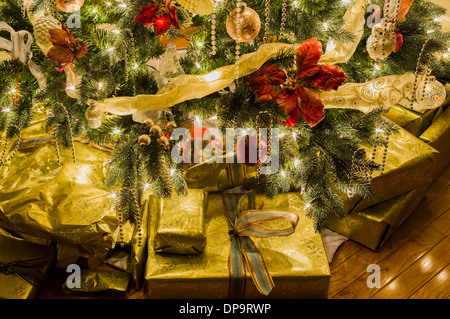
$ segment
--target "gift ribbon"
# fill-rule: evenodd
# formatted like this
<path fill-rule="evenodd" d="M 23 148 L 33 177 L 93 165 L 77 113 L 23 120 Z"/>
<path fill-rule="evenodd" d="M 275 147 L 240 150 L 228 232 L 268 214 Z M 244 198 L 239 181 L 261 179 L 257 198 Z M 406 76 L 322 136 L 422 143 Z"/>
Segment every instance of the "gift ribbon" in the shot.
<path fill-rule="evenodd" d="M 247 268 L 249 270 L 254 283 L 259 292 L 264 295 L 268 295 L 275 285 L 263 257 L 250 236 L 260 238 L 279 236 L 287 236 L 294 233 L 298 220 L 298 216 L 292 213 L 274 210 L 263 209 L 263 204 L 256 210 L 256 194 L 252 191 L 243 193 L 237 193 L 225 192 L 221 195 L 227 217 L 232 228 L 229 232 L 231 240 L 231 246 L 229 258 L 229 272 L 230 276 L 229 287 L 229 297 L 233 298 L 245 296 L 245 283 Z M 282 229 L 271 228 L 264 226 L 265 222 L 273 221 L 282 219 L 289 221 L 290 227 Z M 243 209 L 244 199 L 248 199 L 247 208 Z"/>
<path fill-rule="evenodd" d="M 30 70 L 33 75 L 37 80 L 39 84 L 40 89 L 43 90 L 46 88 L 46 79 L 41 69 L 32 61 L 32 57 L 31 46 L 33 42 L 33 38 L 30 32 L 24 30 L 16 32 L 14 29 L 5 22 L 0 22 L 0 31 L 6 31 L 10 33 L 10 40 L 0 37 L 0 48 L 4 49 L 11 52 L 11 61 L 19 61 L 24 64 L 28 66 Z M 27 36 L 27 40 L 25 44 L 25 36 Z"/>

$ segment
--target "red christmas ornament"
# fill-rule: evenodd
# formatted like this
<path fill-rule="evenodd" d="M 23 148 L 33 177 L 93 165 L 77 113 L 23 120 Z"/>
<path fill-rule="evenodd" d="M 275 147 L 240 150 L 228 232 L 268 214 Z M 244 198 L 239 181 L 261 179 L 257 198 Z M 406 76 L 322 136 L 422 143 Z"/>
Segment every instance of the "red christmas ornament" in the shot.
<path fill-rule="evenodd" d="M 321 58 L 322 50 L 322 45 L 315 37 L 303 42 L 297 51 L 296 63 L 297 69 L 294 79 L 289 78 L 283 70 L 272 64 L 267 64 L 262 67 L 250 77 L 249 82 L 250 87 L 256 91 L 256 102 L 267 101 L 275 99 L 288 115 L 287 121 L 284 123 L 292 127 L 297 123 L 301 115 L 311 128 L 316 125 L 325 117 L 324 108 L 317 90 L 328 91 L 332 89 L 336 90 L 347 78 L 343 72 L 336 66 L 331 66 L 327 64 L 317 64 Z"/>
<path fill-rule="evenodd" d="M 152 3 L 148 3 L 148 7 L 141 6 L 141 12 L 135 17 L 134 22 L 139 22 L 144 24 L 148 26 L 153 25 L 155 34 L 158 36 L 163 34 L 172 26 L 176 29 L 180 29 L 176 15 L 177 11 L 176 6 L 172 2 L 172 0 L 166 0 L 164 4 L 160 5 L 153 5 Z"/>
<path fill-rule="evenodd" d="M 248 166 L 258 166 L 258 157 L 260 154 L 262 155 L 261 162 L 265 161 L 267 157 L 267 144 L 264 140 L 260 139 L 258 144 L 257 141 L 257 136 L 252 136 L 247 135 L 239 139 L 236 145 L 236 155 L 240 163 L 244 162 L 243 163 Z M 259 149 L 257 148 L 259 143 Z"/>

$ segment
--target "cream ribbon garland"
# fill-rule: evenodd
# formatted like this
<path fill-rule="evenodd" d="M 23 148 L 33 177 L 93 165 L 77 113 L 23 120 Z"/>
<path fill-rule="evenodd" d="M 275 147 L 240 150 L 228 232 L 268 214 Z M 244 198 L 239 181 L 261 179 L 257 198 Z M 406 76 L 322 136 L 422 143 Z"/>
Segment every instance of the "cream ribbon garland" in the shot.
<path fill-rule="evenodd" d="M 201 98 L 226 88 L 234 81 L 234 65 L 228 65 L 202 75 L 180 75 L 164 86 L 156 95 L 140 95 L 133 97 L 117 97 L 106 99 L 102 101 L 88 101 L 103 111 L 119 115 L 133 115 L 133 119 L 138 122 L 142 122 L 147 118 L 150 111 L 168 108 L 184 101 Z M 401 75 L 394 75 L 383 77 L 364 83 L 350 83 L 343 85 L 336 91 L 324 92 L 320 93 L 325 108 L 347 108 L 356 109 L 367 112 L 380 107 L 389 107 L 397 103 L 411 93 L 414 76 L 411 72 Z M 365 10 L 368 0 L 356 0 L 355 4 L 348 9 L 344 17 L 344 29 L 355 35 L 355 40 L 350 43 L 343 43 L 337 42 L 333 47 L 329 47 L 318 63 L 332 64 L 345 63 L 352 57 L 362 37 L 365 23 Z M 280 51 L 290 49 L 296 50 L 301 44 L 268 43 L 260 46 L 258 50 L 240 57 L 239 77 L 243 77 L 254 73 L 266 62 L 272 58 L 277 56 Z"/>
<path fill-rule="evenodd" d="M 40 88 L 43 91 L 46 87 L 46 80 L 45 76 L 39 66 L 38 66 L 32 61 L 32 57 L 31 46 L 33 42 L 33 38 L 30 32 L 24 30 L 16 32 L 14 29 L 5 22 L 0 22 L 0 31 L 6 31 L 10 33 L 10 40 L 0 37 L 0 48 L 9 51 L 5 54 L 3 54 L 0 60 L 6 60 L 19 61 L 29 67 L 30 71 L 37 80 Z"/>

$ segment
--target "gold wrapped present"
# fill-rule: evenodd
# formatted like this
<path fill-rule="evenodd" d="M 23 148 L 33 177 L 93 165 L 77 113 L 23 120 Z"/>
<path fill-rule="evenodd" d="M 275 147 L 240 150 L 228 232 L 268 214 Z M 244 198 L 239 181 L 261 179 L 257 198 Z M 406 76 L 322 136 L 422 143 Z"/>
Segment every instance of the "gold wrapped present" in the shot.
<path fill-rule="evenodd" d="M 447 108 L 432 124 L 419 138 L 440 152 L 436 160 L 435 165 L 435 171 L 434 178 L 440 175 L 443 171 L 450 163 L 450 108 Z"/>
<path fill-rule="evenodd" d="M 358 212 L 353 213 L 340 219 L 333 214 L 329 216 L 326 227 L 340 234 L 373 250 L 379 250 L 386 241 L 423 200 L 429 187 L 428 184 L 402 195 L 395 197 L 384 202 Z"/>
<path fill-rule="evenodd" d="M 77 163 L 73 163 L 71 151 L 60 148 L 64 163 L 59 167 L 56 154 L 53 137 L 45 133 L 43 120 L 39 120 L 35 124 L 23 132 L 20 147 L 12 161 L 0 170 L 0 226 L 13 232 L 43 239 L 75 245 L 82 245 L 86 244 L 112 248 L 114 245 L 119 222 L 114 209 L 114 200 L 110 198 L 111 192 L 104 184 L 105 175 L 103 165 L 109 159 L 111 154 L 79 142 L 75 143 Z"/>
<path fill-rule="evenodd" d="M 126 292 L 131 278 L 131 276 L 129 273 L 120 271 L 114 271 L 94 270 L 82 269 L 80 279 L 80 287 L 73 286 L 75 287 L 69 286 L 66 281 L 62 286 L 64 292 L 68 294 L 72 293 L 83 292 L 98 292 L 103 291 Z"/>
<path fill-rule="evenodd" d="M 146 274 L 148 293 L 150 298 L 173 298 L 204 299 L 227 298 L 234 295 L 235 290 L 230 288 L 230 283 L 237 284 L 238 292 L 245 293 L 245 298 L 257 298 L 266 297 L 255 284 L 251 270 L 242 276 L 242 267 L 233 267 L 228 260 L 234 256 L 232 246 L 236 238 L 237 226 L 231 228 L 225 210 L 222 194 L 209 194 L 207 211 L 205 217 L 207 242 L 204 253 L 200 255 L 185 255 L 161 253 L 155 253 L 149 246 L 149 256 L 147 261 Z M 295 213 L 297 217 L 297 226 L 292 234 L 291 227 L 285 228 L 289 231 L 289 236 L 258 238 L 251 237 L 254 244 L 254 251 L 259 251 L 265 262 L 266 268 L 253 267 L 257 271 L 262 271 L 261 276 L 267 274 L 261 269 L 266 269 L 273 281 L 274 286 L 268 296 L 270 298 L 326 298 L 328 290 L 330 271 L 320 234 L 315 232 L 313 222 L 305 216 L 304 204 L 298 194 L 292 193 L 279 194 L 274 200 L 266 200 L 264 196 L 258 195 L 255 201 L 259 204 L 264 200 L 264 208 L 278 211 Z M 151 235 L 155 225 L 153 214 L 149 226 Z M 236 283 L 234 275 L 241 273 L 243 281 Z M 246 250 L 244 255 L 254 255 Z"/>
<path fill-rule="evenodd" d="M 36 296 L 48 270 L 54 261 L 55 253 L 54 247 L 28 242 L 20 238 L 15 237 L 6 231 L 0 228 L 0 299 L 32 299 Z"/>
<path fill-rule="evenodd" d="M 204 230 L 204 216 L 207 204 L 207 195 L 203 189 L 188 189 L 188 194 L 175 194 L 169 199 L 160 199 L 160 206 L 156 215 L 156 226 L 153 246 L 155 251 L 160 252 L 187 254 L 193 254 L 202 253 L 206 244 L 206 238 Z"/>
<path fill-rule="evenodd" d="M 111 249 L 99 246 L 81 245 L 75 245 L 57 242 L 57 268 L 66 268 L 69 264 L 81 263 L 91 270 L 95 270 L 105 264 L 110 265 L 119 270 L 130 274 L 138 291 L 144 283 L 144 273 L 147 254 L 147 243 L 148 235 L 146 226 L 148 223 L 150 209 L 156 209 L 157 199 L 152 196 L 145 196 L 141 210 L 141 221 L 144 226 L 141 231 L 141 245 L 138 245 L 139 238 L 138 233 L 138 229 L 128 221 L 125 222 L 123 228 L 125 246 L 123 248 L 116 245 L 115 249 Z"/>
<path fill-rule="evenodd" d="M 226 159 L 224 155 L 223 159 L 223 163 L 217 163 L 216 161 L 210 160 L 204 162 L 191 167 L 186 170 L 185 179 L 189 188 L 198 189 L 203 189 L 207 192 L 216 192 L 230 189 L 237 186 L 244 185 L 253 190 L 257 170 L 256 166 L 247 166 L 241 163 L 233 162 L 235 163 L 226 163 Z"/>
<path fill-rule="evenodd" d="M 383 174 L 379 171 L 373 173 L 373 178 L 371 182 L 372 197 L 360 199 L 356 196 L 347 200 L 351 203 L 355 203 L 355 205 L 346 205 L 347 209 L 351 208 L 349 213 L 357 212 L 413 190 L 424 185 L 430 184 L 433 180 L 433 176 L 435 172 L 435 161 L 439 152 L 411 134 L 400 128 L 399 133 L 395 134 L 390 137 L 385 167 Z M 378 164 L 382 162 L 383 151 L 379 146 L 375 159 Z M 372 147 L 363 145 L 369 157 L 372 152 Z"/>
<path fill-rule="evenodd" d="M 431 124 L 433 120 L 438 115 L 443 111 L 439 108 L 435 109 L 430 109 L 426 110 L 422 113 L 408 109 L 408 108 L 399 105 L 395 105 L 390 108 L 390 110 L 383 115 L 413 135 L 419 137 Z"/>

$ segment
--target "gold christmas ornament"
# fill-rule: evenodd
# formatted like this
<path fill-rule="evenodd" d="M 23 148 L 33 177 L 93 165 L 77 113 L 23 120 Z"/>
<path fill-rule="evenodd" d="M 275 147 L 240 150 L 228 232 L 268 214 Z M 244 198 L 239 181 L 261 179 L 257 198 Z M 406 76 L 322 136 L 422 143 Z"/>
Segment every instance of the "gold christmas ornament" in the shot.
<path fill-rule="evenodd" d="M 52 29 L 60 29 L 61 27 L 61 23 L 56 19 L 50 16 L 43 16 L 38 19 L 33 27 L 34 27 L 34 36 L 38 44 L 45 45 L 49 44 L 50 46 L 51 44 L 50 40 L 50 35 L 49 30 Z"/>
<path fill-rule="evenodd" d="M 169 145 L 169 141 L 168 140 L 165 136 L 160 136 L 162 137 L 158 138 L 157 143 L 162 146 L 165 147 L 167 147 Z"/>
<path fill-rule="evenodd" d="M 55 2 L 58 9 L 64 12 L 71 13 L 78 11 L 84 4 L 84 0 L 56 0 Z"/>
<path fill-rule="evenodd" d="M 212 13 L 214 6 L 214 0 L 178 0 L 177 3 L 190 12 L 194 14 L 205 15 L 209 15 Z"/>
<path fill-rule="evenodd" d="M 248 42 L 256 38 L 259 33 L 261 26 L 261 22 L 258 14 L 252 9 L 247 7 L 244 2 L 241 8 L 241 18 L 239 19 L 239 23 L 237 23 L 236 15 L 238 14 L 238 9 L 236 9 L 231 13 L 227 19 L 226 26 L 227 31 L 230 36 L 235 40 L 237 40 L 237 26 L 239 26 L 240 34 L 240 42 Z"/>
<path fill-rule="evenodd" d="M 89 106 L 85 113 L 85 114 L 89 127 L 95 129 L 100 127 L 102 123 L 102 119 L 103 111 L 94 104 L 90 105 L 92 106 Z"/>
<path fill-rule="evenodd" d="M 147 127 L 150 128 L 154 125 L 154 121 L 152 119 L 149 118 L 147 119 L 142 123 Z"/>
<path fill-rule="evenodd" d="M 158 125 L 153 125 L 150 129 L 150 133 L 155 136 L 160 137 L 162 132 L 162 128 Z"/>
<path fill-rule="evenodd" d="M 177 128 L 177 126 L 175 122 L 176 121 L 169 121 L 166 125 L 167 129 L 171 131 L 176 128 Z"/>
<path fill-rule="evenodd" d="M 140 145 L 141 146 L 146 146 L 150 145 L 151 141 L 151 139 L 149 135 L 144 134 L 139 137 L 138 142 Z"/>

